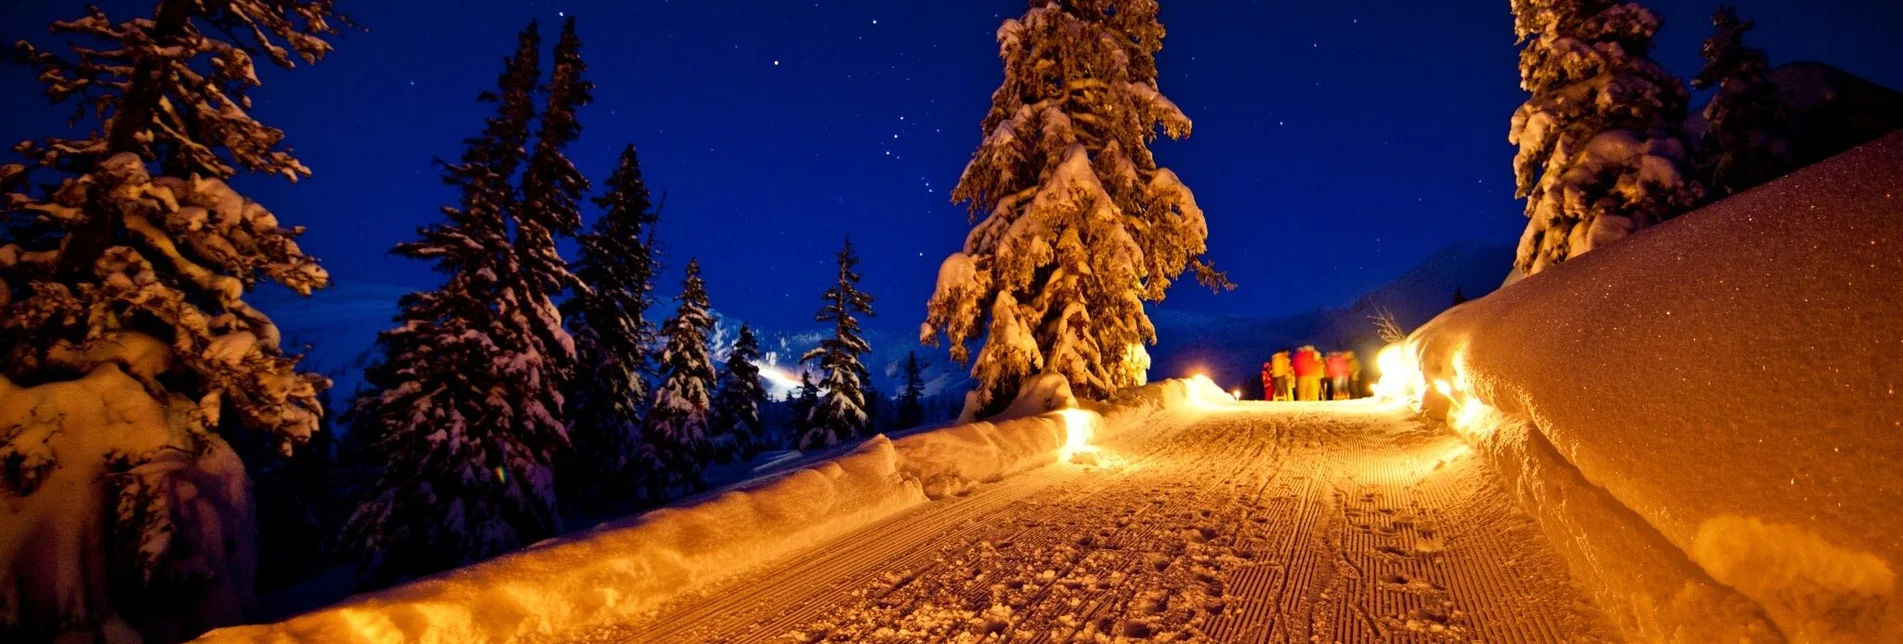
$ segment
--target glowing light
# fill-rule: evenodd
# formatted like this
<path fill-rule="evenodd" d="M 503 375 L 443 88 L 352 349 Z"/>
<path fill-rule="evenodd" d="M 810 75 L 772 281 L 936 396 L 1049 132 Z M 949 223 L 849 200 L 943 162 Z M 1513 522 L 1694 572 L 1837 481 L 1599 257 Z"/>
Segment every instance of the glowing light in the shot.
<path fill-rule="evenodd" d="M 1502 417 L 1498 410 L 1476 398 L 1462 395 L 1458 397 L 1448 414 L 1445 422 L 1468 441 L 1483 440 L 1498 430 Z"/>
<path fill-rule="evenodd" d="M 1070 462 L 1078 454 L 1091 454 L 1097 452 L 1098 448 L 1091 444 L 1099 417 L 1094 413 L 1078 409 L 1063 409 L 1056 412 L 1063 420 L 1065 432 L 1065 442 L 1059 453 L 1059 462 Z"/>
<path fill-rule="evenodd" d="M 1492 408 L 1476 399 L 1464 398 L 1454 411 L 1452 425 L 1459 429 L 1472 432 L 1480 427 L 1480 422 L 1492 413 Z"/>
<path fill-rule="evenodd" d="M 797 389 L 801 383 L 796 374 L 771 365 L 760 365 L 759 368 L 761 377 L 769 381 L 771 386 L 787 390 Z"/>
<path fill-rule="evenodd" d="M 1442 379 L 1435 379 L 1434 384 L 1434 389 L 1443 396 L 1451 396 L 1452 392 L 1452 388 L 1446 380 Z"/>
<path fill-rule="evenodd" d="M 1377 355 L 1376 363 L 1380 373 L 1380 379 L 1374 386 L 1374 394 L 1379 397 L 1396 400 L 1411 400 L 1421 392 L 1423 377 L 1414 352 L 1404 343 L 1395 343 L 1383 348 Z"/>
<path fill-rule="evenodd" d="M 1238 388 L 1231 391 L 1231 395 L 1235 400 L 1240 401 L 1243 395 L 1241 390 L 1242 389 Z"/>
<path fill-rule="evenodd" d="M 1467 367 L 1465 348 L 1464 346 L 1454 352 L 1452 359 L 1452 365 L 1455 372 L 1455 378 L 1454 385 L 1457 390 L 1463 393 L 1470 394 L 1474 393 L 1474 386 Z"/>

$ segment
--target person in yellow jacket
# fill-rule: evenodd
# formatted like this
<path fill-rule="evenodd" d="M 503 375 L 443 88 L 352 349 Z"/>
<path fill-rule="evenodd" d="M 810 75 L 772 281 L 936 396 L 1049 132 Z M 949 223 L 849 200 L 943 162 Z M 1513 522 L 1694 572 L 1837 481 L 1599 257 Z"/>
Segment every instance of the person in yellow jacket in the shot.
<path fill-rule="evenodd" d="M 1319 351 L 1312 346 L 1304 346 L 1297 350 L 1292 359 L 1292 369 L 1297 384 L 1296 399 L 1302 401 L 1321 401 L 1321 383 L 1325 373 L 1325 363 Z"/>
<path fill-rule="evenodd" d="M 1294 399 L 1294 380 L 1289 351 L 1281 351 L 1273 354 L 1270 366 L 1270 371 L 1272 388 L 1270 392 L 1272 400 L 1287 401 Z"/>

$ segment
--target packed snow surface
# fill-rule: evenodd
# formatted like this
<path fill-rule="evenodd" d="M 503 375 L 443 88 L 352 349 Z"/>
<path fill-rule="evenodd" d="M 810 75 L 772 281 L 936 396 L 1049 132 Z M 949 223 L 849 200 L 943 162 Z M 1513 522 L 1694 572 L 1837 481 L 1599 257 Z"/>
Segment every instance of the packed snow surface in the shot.
<path fill-rule="evenodd" d="M 1897 588 L 1903 550 L 1903 300 L 1903 134 L 1894 134 L 1556 267 L 1444 314 L 1409 338 L 1428 385 L 1427 409 L 1440 413 L 1505 471 L 1573 568 L 1629 639 L 1657 641 L 1903 641 L 1903 596 Z"/>
<path fill-rule="evenodd" d="M 1461 437 L 1392 403 L 1234 403 L 1206 383 L 1171 381 L 1145 387 L 1109 406 L 950 427 L 893 440 L 875 438 L 844 458 L 719 496 L 272 625 L 215 631 L 210 641 L 436 641 L 731 642 L 1048 640 L 1265 641 L 1607 641 L 1613 633 L 1568 580 L 1564 564 Z M 1058 450 L 1079 426 L 1097 432 L 1087 448 Z"/>
<path fill-rule="evenodd" d="M 644 617 L 552 639 L 585 642 L 974 642 L 978 641 L 1377 642 L 1404 641 L 1608 642 L 1613 632 L 1568 581 L 1564 564 L 1463 440 L 1440 425 L 1418 421 L 1406 407 L 1368 401 L 1333 403 L 1240 403 L 1207 401 L 1178 407 L 1104 438 L 1089 457 L 1025 472 L 960 496 L 924 504 Z"/>

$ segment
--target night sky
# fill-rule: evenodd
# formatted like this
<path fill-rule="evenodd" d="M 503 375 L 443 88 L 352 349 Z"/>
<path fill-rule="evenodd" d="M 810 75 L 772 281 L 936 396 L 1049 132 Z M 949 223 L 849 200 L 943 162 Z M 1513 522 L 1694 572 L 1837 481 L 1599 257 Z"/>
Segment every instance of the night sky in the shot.
<path fill-rule="evenodd" d="M 456 197 L 438 181 L 432 157 L 455 158 L 491 109 L 472 100 L 493 84 L 518 29 L 536 17 L 550 47 L 563 15 L 577 15 L 597 100 L 582 112 L 583 138 L 568 153 L 598 184 L 625 143 L 638 146 L 650 187 L 667 195 L 661 235 L 668 257 L 662 290 L 673 293 L 687 257 L 701 257 L 713 303 L 723 313 L 772 328 L 808 327 L 841 236 L 851 232 L 864 259 L 865 288 L 879 298 L 877 327 L 915 329 L 942 257 L 959 248 L 968 226 L 964 209 L 947 198 L 981 133 L 978 127 L 1002 72 L 993 35 L 1002 19 L 1023 12 L 1021 0 L 756 2 L 662 1 L 339 0 L 340 7 L 373 31 L 343 36 L 329 60 L 291 72 L 265 67 L 254 114 L 283 130 L 316 177 L 295 187 L 273 179 L 247 178 L 240 186 L 286 221 L 310 226 L 303 244 L 341 280 L 430 287 L 436 280 L 424 264 L 384 254 Z M 1511 189 L 1508 117 L 1521 100 L 1508 2 L 1255 2 L 1163 0 L 1162 88 L 1196 123 L 1190 140 L 1157 144 L 1158 161 L 1184 178 L 1209 216 L 1211 256 L 1242 288 L 1216 296 L 1186 281 L 1171 294 L 1170 308 L 1241 315 L 1272 315 L 1346 303 L 1451 243 L 1467 240 L 1512 242 L 1525 223 Z M 1867 0 L 1745 1 L 1739 11 L 1759 25 L 1749 38 L 1777 62 L 1821 60 L 1891 87 L 1903 87 L 1903 2 Z M 1648 1 L 1668 21 L 1655 56 L 1683 79 L 1695 74 L 1711 1 Z M 60 126 L 65 113 L 46 108 L 27 69 L 7 68 L 0 141 L 42 136 Z M 0 37 L 44 41 L 44 24 L 81 13 L 80 1 L 14 0 L 0 8 Z M 149 14 L 150 0 L 100 2 L 116 18 Z"/>

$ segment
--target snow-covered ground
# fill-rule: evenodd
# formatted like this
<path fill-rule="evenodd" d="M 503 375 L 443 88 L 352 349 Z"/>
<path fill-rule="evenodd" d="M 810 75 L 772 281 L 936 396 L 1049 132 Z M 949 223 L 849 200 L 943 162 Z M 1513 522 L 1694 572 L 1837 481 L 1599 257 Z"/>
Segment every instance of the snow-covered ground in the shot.
<path fill-rule="evenodd" d="M 1102 442 L 1092 465 L 1067 463 L 1046 467 L 910 510 L 789 558 L 789 563 L 735 579 L 633 620 L 557 639 L 593 642 L 1036 641 L 1298 641 L 1383 642 L 1414 635 L 1425 641 L 1601 641 L 1612 633 L 1568 581 L 1563 564 L 1462 440 L 1444 429 L 1412 420 L 1404 406 L 1358 403 L 1208 404 L 1183 408 Z"/>
<path fill-rule="evenodd" d="M 676 602 L 685 594 L 723 587 L 737 575 L 785 561 L 790 555 L 865 529 L 932 500 L 966 496 L 981 486 L 1065 459 L 1089 462 L 1089 438 L 1141 428 L 1159 411 L 1210 404 L 1228 397 L 1207 381 L 1165 381 L 1127 393 L 1111 404 L 1088 403 L 1080 410 L 1059 377 L 1035 382 L 1004 419 L 938 428 L 891 440 L 877 435 L 844 455 L 590 530 L 537 544 L 523 551 L 391 589 L 352 598 L 331 607 L 274 624 L 220 630 L 206 635 L 206 641 L 348 641 L 356 639 L 412 641 L 494 641 L 529 636 L 552 636 L 638 620 Z"/>
<path fill-rule="evenodd" d="M 1409 338 L 1422 369 L 1427 409 L 1445 417 L 1506 475 L 1518 497 L 1555 539 L 1574 573 L 1628 638 L 1649 641 L 1903 642 L 1903 595 L 1897 587 L 1903 552 L 1903 300 L 1903 133 L 1898 133 L 1607 246 L 1444 314 Z"/>
<path fill-rule="evenodd" d="M 1613 633 L 1568 580 L 1563 561 L 1512 503 L 1491 469 L 1456 435 L 1393 403 L 1231 403 L 1207 386 L 1174 381 L 1151 386 L 1117 406 L 946 428 L 891 441 L 875 439 L 844 458 L 697 503 L 662 511 L 277 624 L 213 632 L 208 641 L 499 641 L 682 642 L 703 641 L 963 641 L 998 635 L 1027 640 L 1122 638 L 1186 641 L 1389 641 L 1399 636 L 1497 641 L 1599 641 Z M 1090 446 L 1068 445 L 1078 426 L 1101 430 Z"/>

